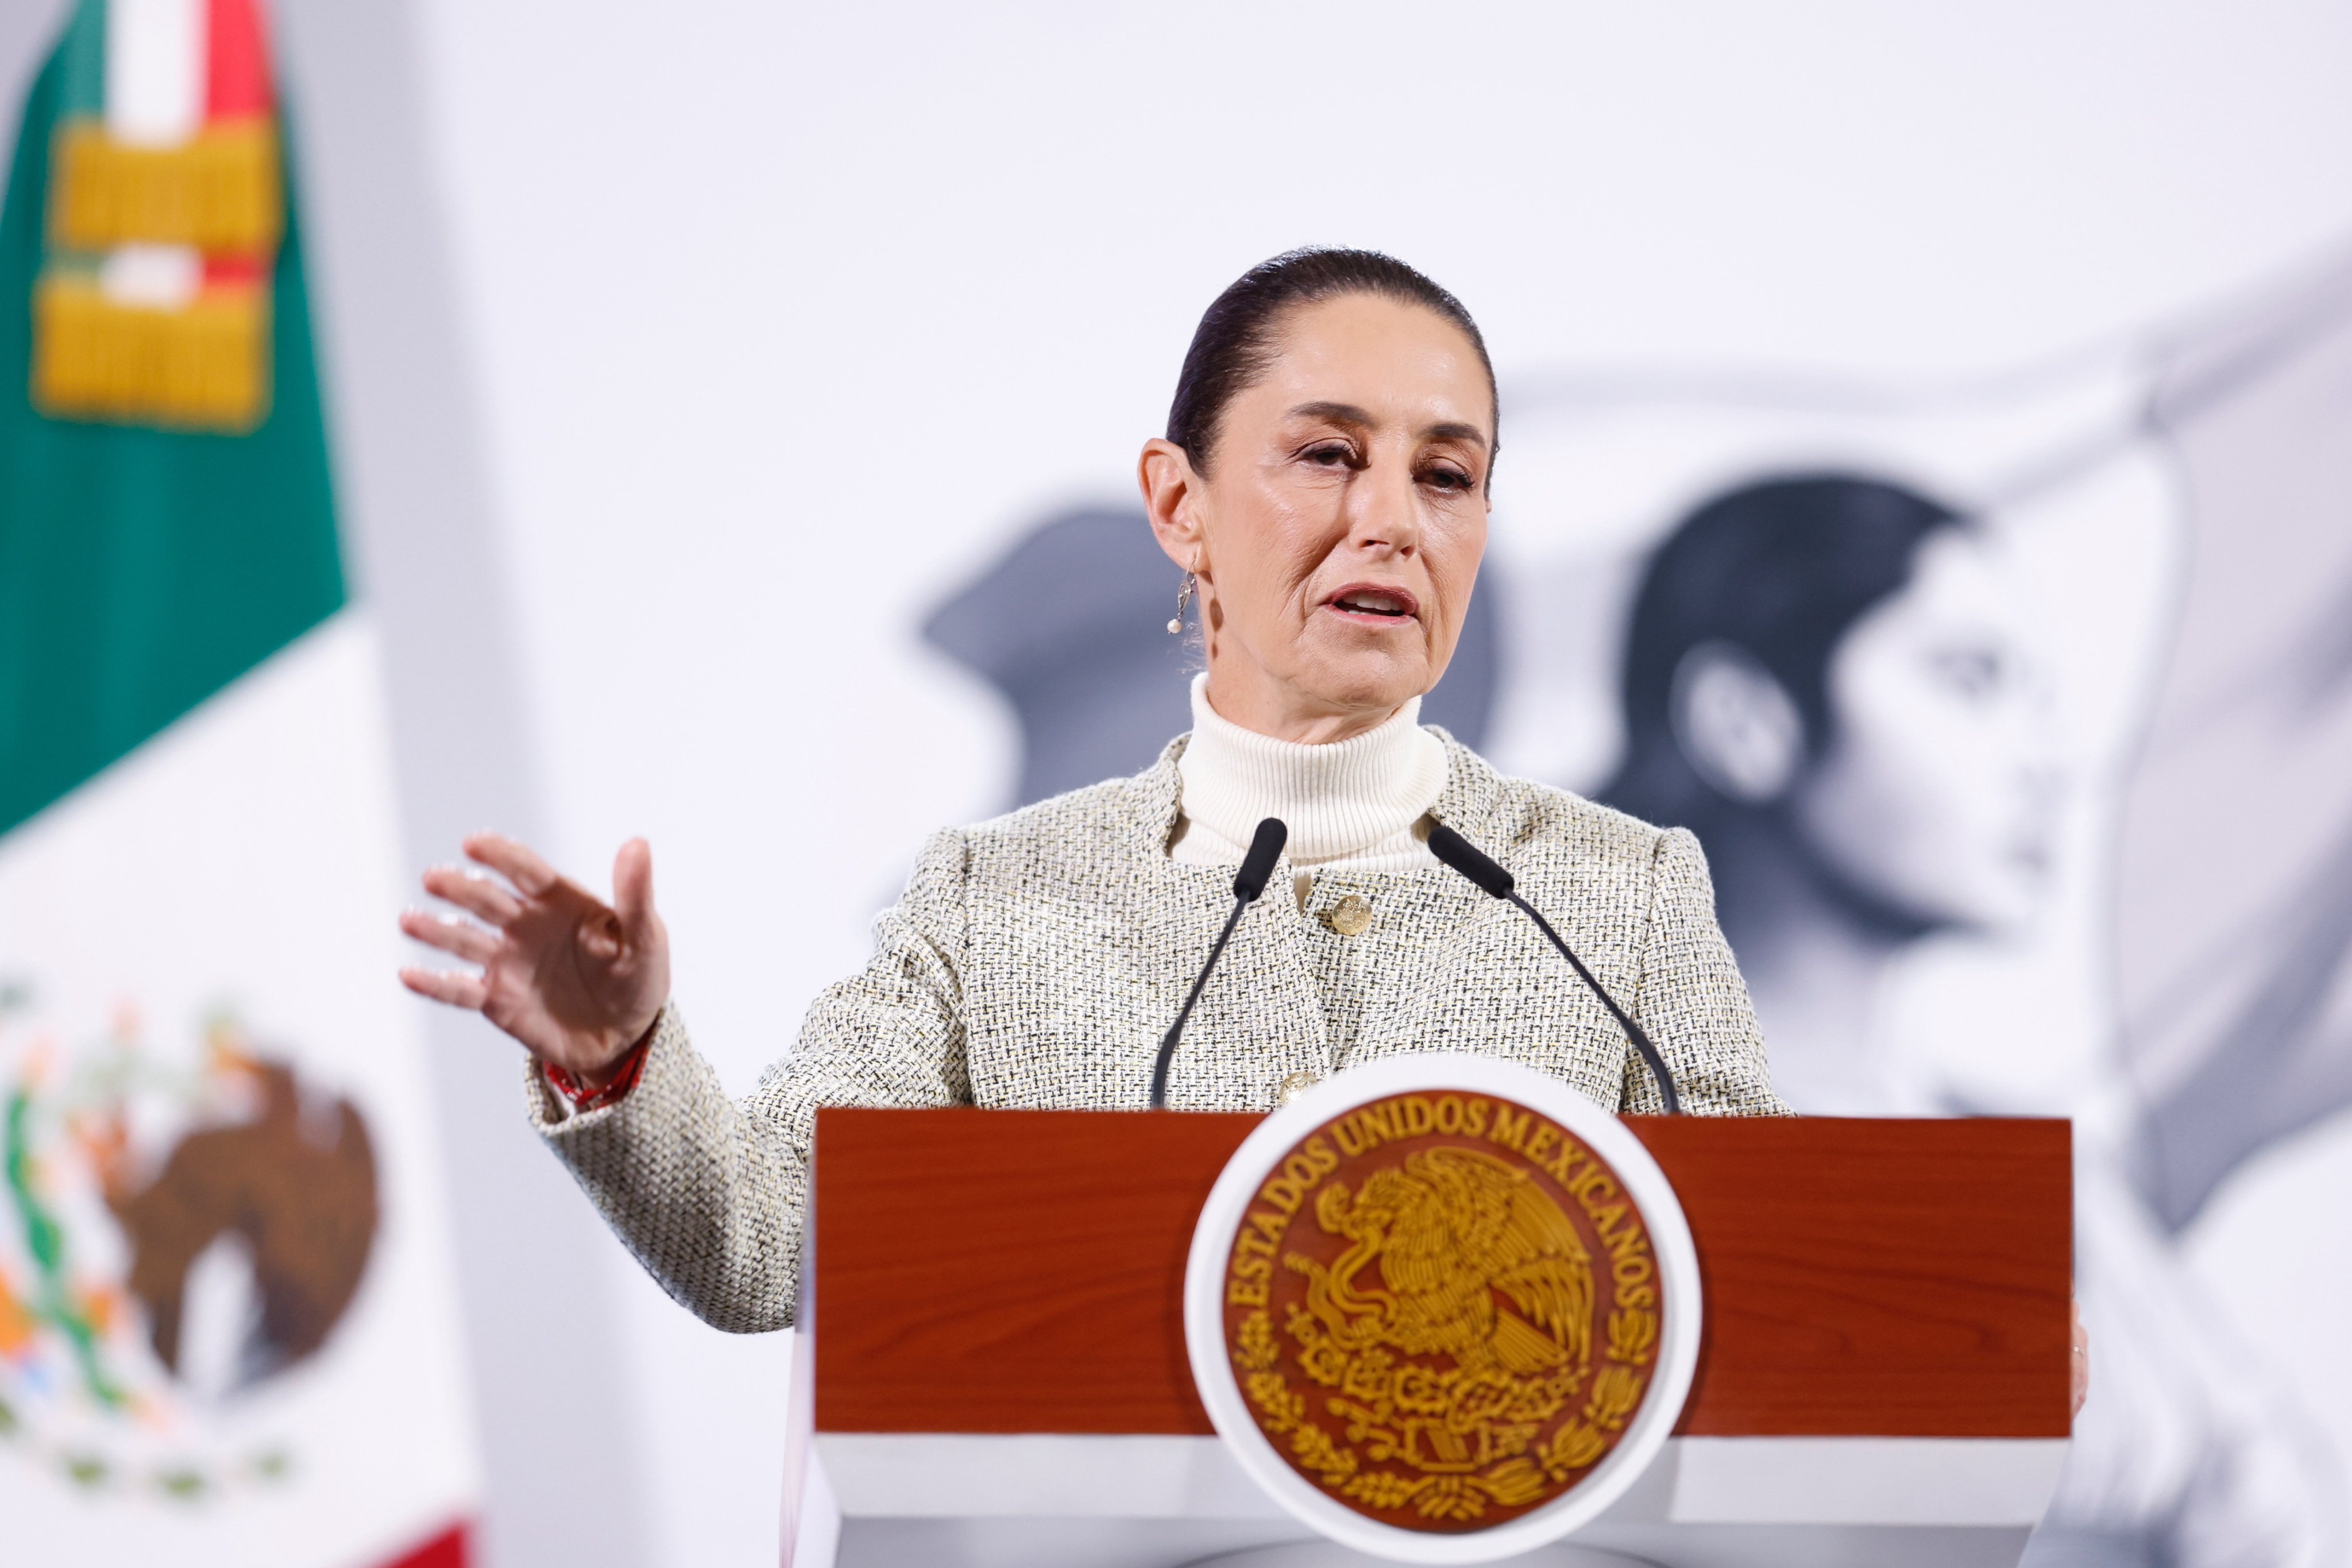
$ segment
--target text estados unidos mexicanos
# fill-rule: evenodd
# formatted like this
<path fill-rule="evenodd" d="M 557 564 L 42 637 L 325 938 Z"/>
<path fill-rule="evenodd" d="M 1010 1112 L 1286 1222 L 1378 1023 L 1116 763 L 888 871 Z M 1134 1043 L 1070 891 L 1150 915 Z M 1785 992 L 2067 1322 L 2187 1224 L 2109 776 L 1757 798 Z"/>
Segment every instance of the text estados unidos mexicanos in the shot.
<path fill-rule="evenodd" d="M 1481 1097 L 1404 1095 L 1359 1107 L 1307 1136 L 1258 1190 L 1255 1202 L 1236 1233 L 1225 1299 L 1236 1306 L 1265 1306 L 1276 1258 L 1290 1221 L 1318 1184 L 1338 1168 L 1342 1152 L 1352 1160 L 1390 1141 L 1436 1133 L 1475 1138 L 1511 1150 L 1552 1177 L 1589 1215 L 1608 1255 L 1618 1308 L 1650 1309 L 1656 1305 L 1655 1272 L 1641 1215 L 1606 1167 L 1570 1134 L 1526 1108 Z"/>

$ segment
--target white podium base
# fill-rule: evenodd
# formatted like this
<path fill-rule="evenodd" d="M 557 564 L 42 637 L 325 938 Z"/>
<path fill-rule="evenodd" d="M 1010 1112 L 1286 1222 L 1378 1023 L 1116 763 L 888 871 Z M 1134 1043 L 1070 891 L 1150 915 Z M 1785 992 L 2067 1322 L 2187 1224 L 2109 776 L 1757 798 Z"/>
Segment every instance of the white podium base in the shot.
<path fill-rule="evenodd" d="M 888 1435 L 815 1435 L 783 1558 L 785 1568 L 1352 1568 L 1375 1562 L 1321 1542 L 1259 1491 L 1213 1437 Z M 1675 1438 L 1629 1493 L 1564 1545 L 1514 1560 L 1528 1568 L 1612 1568 L 1630 1563 L 1669 1568 L 2012 1568 L 2048 1502 L 2067 1448 L 2065 1440 L 1900 1438 Z"/>
<path fill-rule="evenodd" d="M 1253 1549 L 1206 1560 L 1190 1568 L 1393 1568 L 1386 1560 L 1376 1558 L 1327 1542 L 1318 1542 Z M 1550 1547 L 1510 1560 L 1520 1568 L 1646 1568 L 1639 1560 L 1612 1552 L 1597 1552 L 1570 1543 Z"/>

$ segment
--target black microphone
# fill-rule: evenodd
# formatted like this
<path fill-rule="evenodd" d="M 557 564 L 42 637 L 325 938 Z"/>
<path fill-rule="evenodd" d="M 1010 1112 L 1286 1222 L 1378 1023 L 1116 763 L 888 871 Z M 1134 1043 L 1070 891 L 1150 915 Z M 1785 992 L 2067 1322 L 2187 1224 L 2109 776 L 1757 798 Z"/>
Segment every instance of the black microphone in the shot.
<path fill-rule="evenodd" d="M 1528 915 L 1565 958 L 1586 984 L 1616 1018 L 1656 1080 L 1667 1115 L 1682 1114 L 1677 1090 L 1660 1054 L 1645 1033 L 1603 987 L 1539 911 L 1516 892 L 1513 875 L 1448 826 L 1438 822 L 1433 825 L 1427 843 L 1437 858 L 1492 896 L 1513 904 Z"/>
<path fill-rule="evenodd" d="M 1286 842 L 1287 828 L 1280 819 L 1268 817 L 1258 824 L 1249 849 L 1232 884 L 1235 904 L 1175 1020 L 1160 1043 L 1153 1074 L 1150 1103 L 1152 1109 L 1165 1109 L 1167 1082 L 1173 1055 L 1184 1026 L 1246 908 L 1262 894 Z"/>

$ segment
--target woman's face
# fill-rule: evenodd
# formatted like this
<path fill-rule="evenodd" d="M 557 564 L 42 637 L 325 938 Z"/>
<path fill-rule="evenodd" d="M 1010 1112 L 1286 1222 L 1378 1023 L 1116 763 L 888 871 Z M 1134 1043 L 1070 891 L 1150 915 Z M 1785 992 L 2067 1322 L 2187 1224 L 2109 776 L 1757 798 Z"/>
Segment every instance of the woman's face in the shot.
<path fill-rule="evenodd" d="M 1796 786 L 1790 804 L 1799 832 L 1836 879 L 1879 905 L 1926 925 L 1999 929 L 2032 914 L 2048 880 L 2053 849 L 2055 784 L 2042 691 L 2028 656 L 2029 637 L 1987 545 L 1975 537 L 1945 530 L 1922 542 L 1910 583 L 1856 623 L 1834 653 L 1827 675 L 1833 731 L 1827 752 Z"/>
<path fill-rule="evenodd" d="M 1206 475 L 1164 440 L 1147 445 L 1141 475 L 1156 532 L 1172 560 L 1199 573 L 1212 704 L 1229 721 L 1286 740 L 1333 741 L 1374 726 L 1438 681 L 1454 650 L 1484 548 L 1495 422 L 1491 390 L 1476 348 L 1460 330 L 1431 310 L 1377 296 L 1349 294 L 1293 310 L 1278 324 L 1276 356 L 1265 375 L 1225 405 Z"/>

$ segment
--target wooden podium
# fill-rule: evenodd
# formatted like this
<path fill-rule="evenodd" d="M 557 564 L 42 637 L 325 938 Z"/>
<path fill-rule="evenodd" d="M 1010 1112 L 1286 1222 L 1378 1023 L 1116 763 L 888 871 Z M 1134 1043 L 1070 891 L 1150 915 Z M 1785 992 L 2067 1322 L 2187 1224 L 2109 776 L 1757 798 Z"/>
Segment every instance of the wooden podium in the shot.
<path fill-rule="evenodd" d="M 1213 1434 L 1189 1373 L 1180 1307 L 1187 1248 L 1203 1198 L 1257 1116 L 1174 1113 L 824 1110 L 818 1117 L 813 1234 L 782 1533 L 787 1568 L 1166 1568 L 1204 1563 L 1320 1564 L 1370 1561 L 1326 1545 L 1259 1491 Z M 1698 1371 L 1674 1438 L 1628 1494 L 1568 1542 L 1523 1561 L 1735 1568 L 1970 1568 L 2013 1564 L 2051 1493 L 2067 1441 L 2072 1192 L 2069 1125 L 2053 1121 L 1633 1118 L 1627 1121 L 1673 1183 L 1698 1248 L 1706 1315 Z"/>

